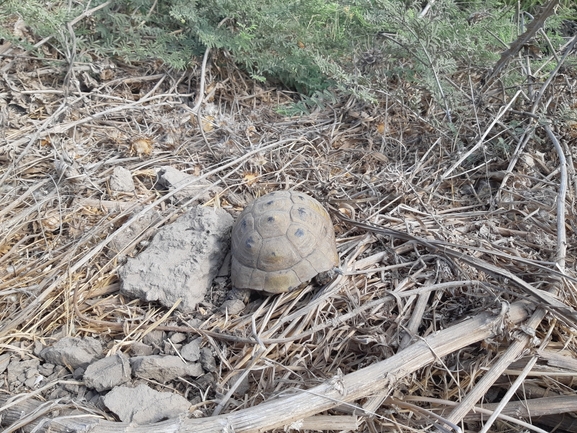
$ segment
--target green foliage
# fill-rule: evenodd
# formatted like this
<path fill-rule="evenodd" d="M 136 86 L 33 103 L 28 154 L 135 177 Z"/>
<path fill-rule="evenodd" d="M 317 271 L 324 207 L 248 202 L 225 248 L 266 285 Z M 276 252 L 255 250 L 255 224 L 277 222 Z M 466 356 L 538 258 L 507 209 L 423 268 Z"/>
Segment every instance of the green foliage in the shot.
<path fill-rule="evenodd" d="M 375 92 L 387 87 L 392 80 L 408 81 L 432 94 L 443 107 L 458 105 L 458 94 L 447 79 L 461 67 L 480 68 L 494 64 L 502 50 L 517 37 L 519 30 L 514 7 L 508 6 L 509 0 L 475 1 L 437 0 L 425 15 L 421 16 L 422 2 L 403 0 L 117 0 L 93 15 L 80 20 L 74 27 L 78 59 L 89 60 L 99 56 L 114 56 L 129 62 L 156 58 L 169 66 L 181 70 L 190 66 L 208 47 L 229 52 L 234 60 L 256 80 L 277 83 L 310 96 L 296 110 L 314 107 L 316 99 L 328 89 L 340 88 L 369 100 Z M 106 1 L 76 2 L 29 0 L 5 0 L 0 7 L 0 18 L 18 15 L 32 28 L 38 38 L 53 36 L 51 43 L 64 53 L 71 42 L 66 24 L 86 11 Z M 486 12 L 484 19 L 470 22 L 471 13 Z M 3 29 L 0 37 L 11 38 L 7 29 Z M 538 0 L 526 0 L 527 7 L 533 7 Z M 28 49 L 30 43 L 21 41 Z"/>
<path fill-rule="evenodd" d="M 293 104 L 280 106 L 277 110 L 278 113 L 284 116 L 300 116 L 311 112 L 315 109 L 324 107 L 328 104 L 334 104 L 337 100 L 334 94 L 328 90 L 314 92 L 316 93 L 310 96 L 303 95 L 300 101 L 298 101 Z"/>
<path fill-rule="evenodd" d="M 62 7 L 51 9 L 41 2 L 37 1 L 27 2 L 19 2 L 12 0 L 8 0 L 0 4 L 0 22 L 4 23 L 9 22 L 10 16 L 14 16 L 24 18 L 25 23 L 33 28 L 33 31 L 41 38 L 58 35 L 65 24 L 76 16 L 73 10 L 69 10 Z M 15 35 L 8 29 L 0 26 L 0 38 L 8 40 L 14 44 L 19 45 L 28 50 L 34 51 L 33 44 L 29 41 Z"/>
<path fill-rule="evenodd" d="M 341 58 L 351 51 L 353 41 L 367 36 L 372 30 L 365 23 L 358 7 L 323 0 L 281 1 L 264 1 L 250 0 L 243 2 L 241 8 L 239 0 L 217 0 L 220 16 L 228 18 L 218 29 L 213 27 L 197 33 L 202 43 L 210 47 L 223 48 L 231 51 L 236 61 L 254 76 L 262 76 L 305 93 L 325 89 L 330 83 L 315 60 L 315 56 L 321 53 L 332 58 Z M 180 17 L 186 20 L 191 20 L 195 11 L 189 9 Z"/>

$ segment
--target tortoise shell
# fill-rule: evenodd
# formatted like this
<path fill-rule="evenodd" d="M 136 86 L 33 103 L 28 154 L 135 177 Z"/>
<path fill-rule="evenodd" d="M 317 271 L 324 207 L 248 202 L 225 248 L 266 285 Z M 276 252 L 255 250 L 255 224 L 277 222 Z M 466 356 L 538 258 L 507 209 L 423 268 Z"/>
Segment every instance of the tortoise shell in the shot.
<path fill-rule="evenodd" d="M 245 208 L 238 218 L 232 230 L 232 255 L 231 274 L 233 286 L 240 289 L 251 289 L 274 293 L 280 293 L 290 291 L 321 273 L 329 271 L 338 266 L 339 261 L 335 240 L 334 228 L 327 212 L 318 201 L 300 192 L 288 191 L 277 191 L 260 197 Z"/>

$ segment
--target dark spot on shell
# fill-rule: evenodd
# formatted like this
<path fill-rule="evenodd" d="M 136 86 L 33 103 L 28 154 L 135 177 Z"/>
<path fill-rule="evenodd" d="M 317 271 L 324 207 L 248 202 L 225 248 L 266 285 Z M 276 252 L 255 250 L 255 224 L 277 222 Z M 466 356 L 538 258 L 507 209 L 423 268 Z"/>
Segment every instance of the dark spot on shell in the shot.
<path fill-rule="evenodd" d="M 271 223 L 272 222 L 274 222 L 275 218 L 273 216 L 269 216 L 267 219 L 267 221 Z"/>
<path fill-rule="evenodd" d="M 270 200 L 265 204 L 268 206 L 272 205 L 274 202 L 274 200 Z"/>
<path fill-rule="evenodd" d="M 305 234 L 303 229 L 299 228 L 298 228 L 295 233 L 295 236 L 299 238 L 304 236 Z"/>
<path fill-rule="evenodd" d="M 248 249 L 252 249 L 255 243 L 253 238 L 252 236 L 246 239 L 245 245 Z"/>
<path fill-rule="evenodd" d="M 301 208 L 297 208 L 299 209 L 297 210 L 300 217 L 303 217 L 307 215 L 307 210 L 305 208 L 299 207 Z"/>

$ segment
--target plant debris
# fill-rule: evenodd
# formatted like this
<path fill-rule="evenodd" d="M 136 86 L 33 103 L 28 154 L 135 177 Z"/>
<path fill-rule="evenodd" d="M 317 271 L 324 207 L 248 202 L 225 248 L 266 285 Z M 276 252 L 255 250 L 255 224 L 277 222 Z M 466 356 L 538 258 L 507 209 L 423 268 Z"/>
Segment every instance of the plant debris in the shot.
<path fill-rule="evenodd" d="M 116 65 L 114 77 L 93 74 L 91 92 L 71 87 L 69 78 L 88 71 L 57 66 L 36 75 L 41 59 L 1 56 L 0 66 L 11 84 L 0 96 L 3 130 L 0 142 L 0 371 L 4 385 L 0 394 L 0 425 L 7 431 L 126 431 L 224 431 L 247 432 L 273 430 L 423 431 L 435 427 L 449 431 L 573 431 L 577 407 L 575 331 L 577 327 L 575 205 L 577 140 L 575 100 L 577 69 L 561 67 L 565 47 L 548 59 L 553 73 L 530 77 L 535 95 L 521 85 L 503 92 L 497 78 L 477 96 L 482 83 L 472 75 L 454 76 L 454 87 L 471 98 L 471 106 L 453 114 L 449 128 L 443 106 L 394 80 L 374 104 L 348 96 L 300 117 L 282 117 L 276 109 L 295 100 L 291 92 L 254 85 L 231 64 L 201 71 L 214 86 L 211 103 L 189 104 L 187 81 L 167 70 L 151 77 L 145 64 L 129 68 Z M 252 292 L 244 308 L 222 308 L 231 285 L 228 271 L 215 272 L 205 296 L 182 311 L 177 300 L 135 299 L 120 288 L 119 272 L 126 263 L 151 253 L 155 236 L 201 204 L 203 210 L 237 217 L 247 204 L 268 192 L 288 189 L 303 191 L 321 201 L 332 215 L 343 274 L 325 286 L 310 284 L 298 290 L 273 296 Z M 178 180 L 159 185 L 159 172 L 180 173 Z M 160 267 L 165 259 L 161 250 L 149 264 Z M 174 411 L 151 410 L 162 399 Z M 172 249 L 175 238 L 161 248 Z M 139 82 L 136 94 L 129 86 Z"/>

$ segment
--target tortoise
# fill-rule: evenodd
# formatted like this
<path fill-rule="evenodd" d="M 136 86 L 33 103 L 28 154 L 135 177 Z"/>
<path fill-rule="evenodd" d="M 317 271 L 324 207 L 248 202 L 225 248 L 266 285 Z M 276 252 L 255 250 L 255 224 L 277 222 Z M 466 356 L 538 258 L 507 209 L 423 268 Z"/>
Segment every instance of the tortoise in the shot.
<path fill-rule="evenodd" d="M 233 287 L 237 289 L 251 289 L 274 294 L 291 291 L 317 276 L 326 279 L 330 278 L 338 271 L 339 259 L 336 247 L 334 228 L 328 213 L 318 201 L 303 193 L 292 191 L 276 191 L 260 197 L 247 206 L 239 216 L 232 230 L 232 253 L 231 274 Z"/>

